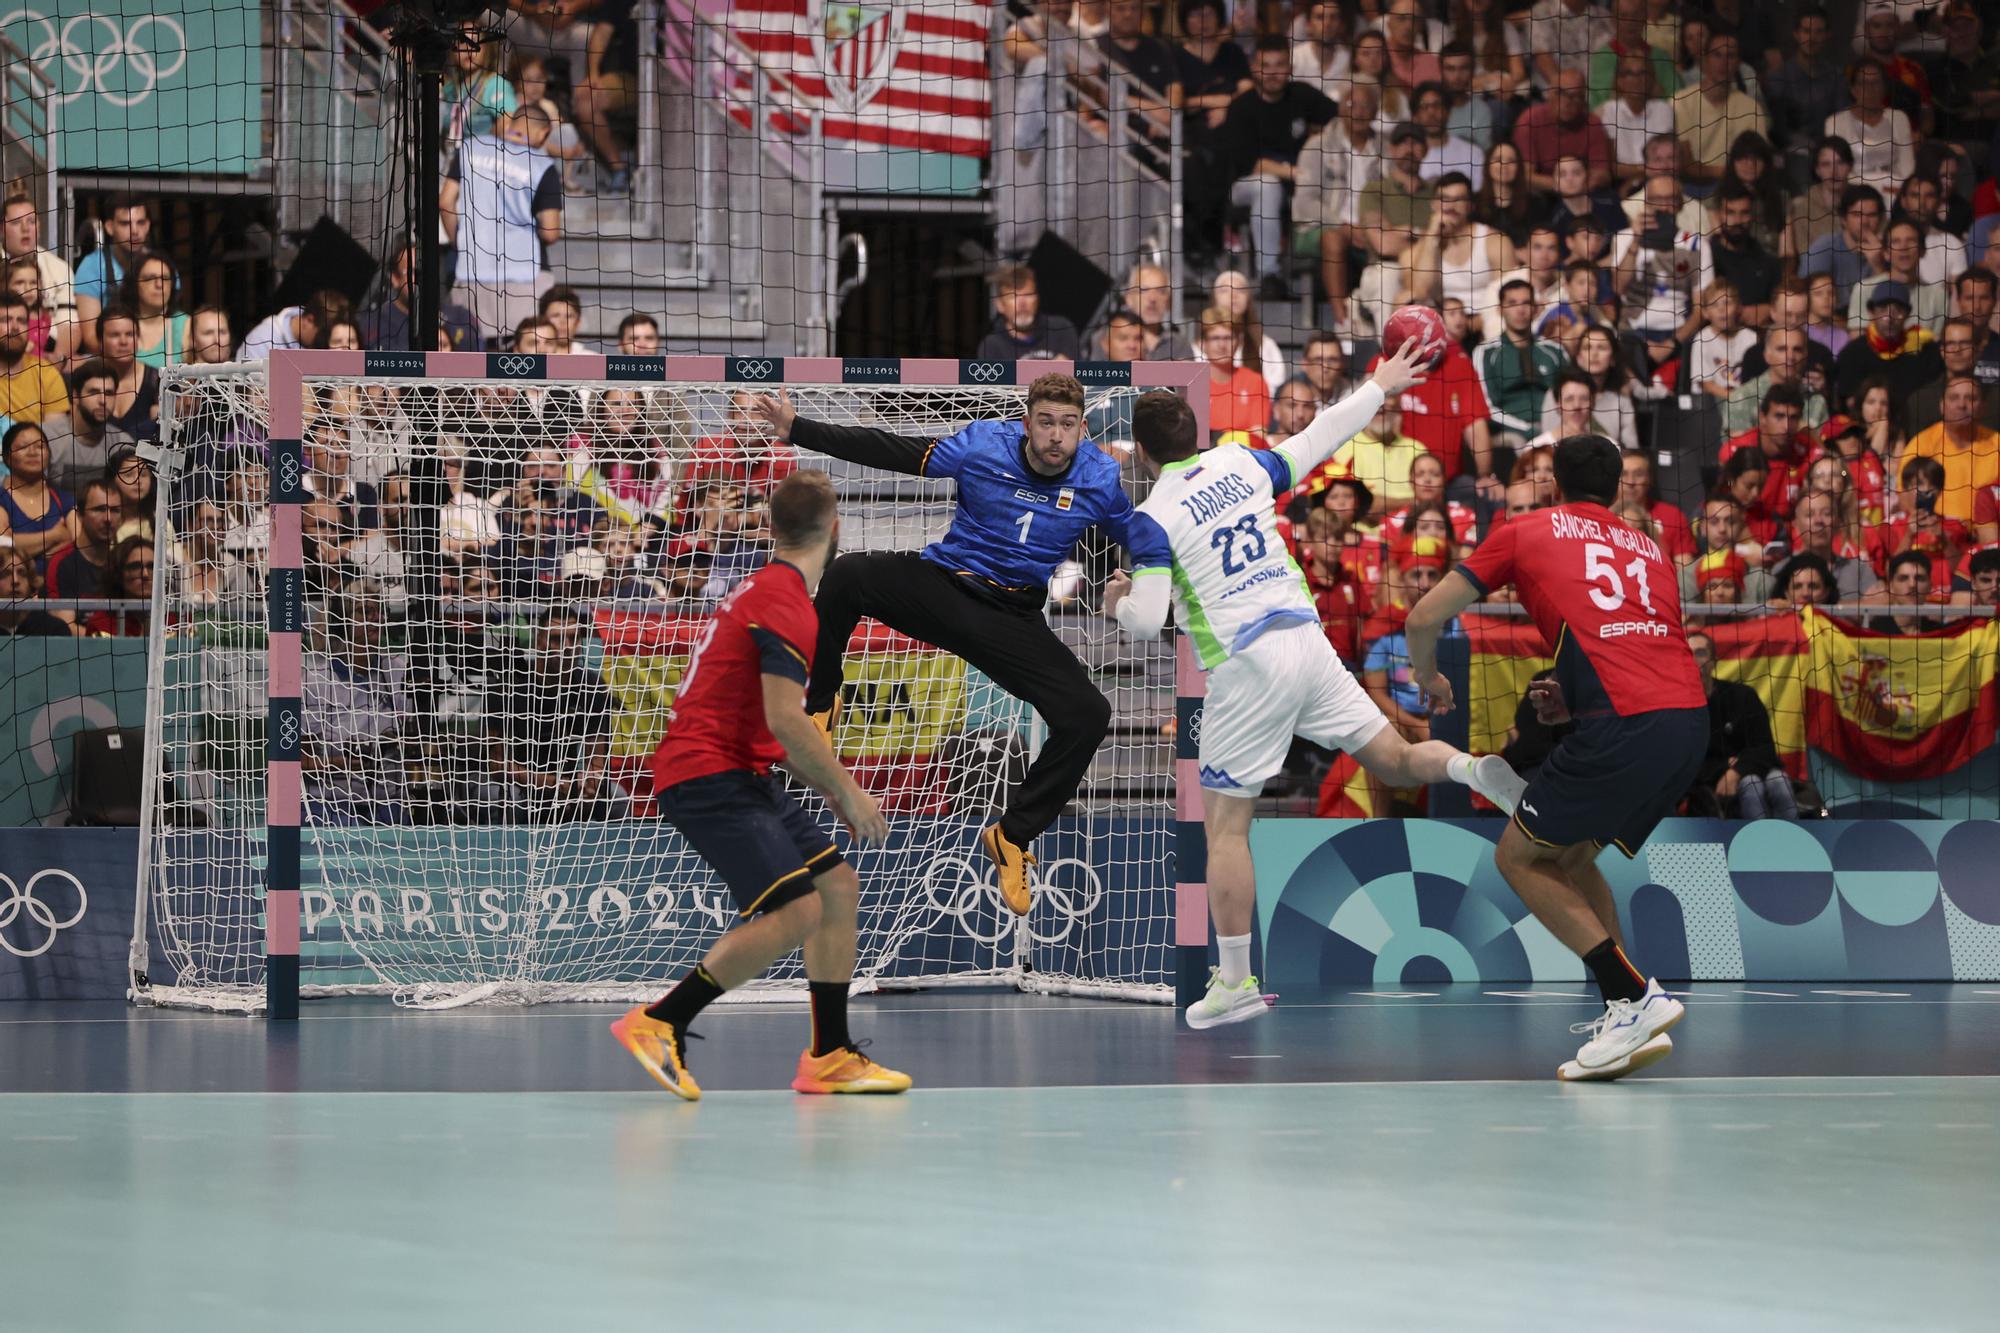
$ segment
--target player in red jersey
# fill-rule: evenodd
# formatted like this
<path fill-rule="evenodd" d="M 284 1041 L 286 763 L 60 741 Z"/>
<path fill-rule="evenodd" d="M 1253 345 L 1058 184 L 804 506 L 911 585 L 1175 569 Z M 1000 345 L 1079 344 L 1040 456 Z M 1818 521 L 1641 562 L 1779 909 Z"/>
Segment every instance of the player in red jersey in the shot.
<path fill-rule="evenodd" d="M 1554 680 L 1531 686 L 1542 720 L 1577 722 L 1524 792 L 1496 850 L 1496 866 L 1533 914 L 1592 970 L 1607 1005 L 1604 1016 L 1572 1030 L 1592 1034 L 1575 1058 L 1558 1069 L 1563 1079 L 1613 1079 L 1653 1063 L 1672 1051 L 1666 1031 L 1682 1017 L 1683 1006 L 1635 969 L 1625 954 L 1613 895 L 1595 860 L 1612 843 L 1630 858 L 1685 795 L 1706 750 L 1709 724 L 1701 678 L 1685 638 L 1676 569 L 1651 538 L 1622 523 L 1608 508 L 1618 500 L 1622 464 L 1618 447 L 1600 435 L 1575 435 L 1557 444 L 1554 469 L 1563 504 L 1509 520 L 1411 610 L 1406 630 L 1413 676 L 1439 713 L 1452 707 L 1452 686 L 1437 670 L 1436 647 L 1441 628 L 1476 601 L 1510 583 L 1556 654 Z"/>
<path fill-rule="evenodd" d="M 724 597 L 697 640 L 652 764 L 657 807 L 730 888 L 742 917 L 658 1003 L 632 1009 L 610 1027 L 613 1034 L 661 1086 L 692 1102 L 701 1094 L 686 1065 L 688 1026 L 718 996 L 757 977 L 775 960 L 803 945 L 812 1009 L 812 1044 L 802 1053 L 792 1087 L 806 1093 L 901 1093 L 912 1080 L 867 1058 L 847 1036 L 846 1001 L 855 958 L 858 880 L 836 846 L 770 773 L 776 762 L 823 794 L 859 844 L 882 840 L 887 828 L 876 803 L 846 770 L 803 709 L 818 627 L 812 595 L 838 543 L 836 494 L 824 472 L 795 473 L 774 489 L 769 505 L 775 557 Z"/>

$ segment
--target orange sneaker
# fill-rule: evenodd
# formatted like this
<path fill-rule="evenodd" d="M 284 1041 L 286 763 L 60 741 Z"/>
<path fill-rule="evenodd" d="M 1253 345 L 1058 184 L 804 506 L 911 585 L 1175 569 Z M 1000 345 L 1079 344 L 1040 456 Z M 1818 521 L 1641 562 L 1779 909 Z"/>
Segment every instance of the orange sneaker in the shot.
<path fill-rule="evenodd" d="M 823 711 L 807 713 L 809 718 L 831 748 L 833 744 L 834 736 L 842 718 L 843 709 L 840 695 L 836 694 L 832 702 Z"/>
<path fill-rule="evenodd" d="M 997 822 L 983 831 L 980 840 L 981 846 L 996 868 L 999 888 L 1003 901 L 1016 915 L 1026 916 L 1032 907 L 1032 889 L 1027 868 L 1037 864 L 1036 858 L 1008 839 Z"/>
<path fill-rule="evenodd" d="M 814 1056 L 809 1048 L 802 1052 L 792 1087 L 797 1092 L 815 1094 L 870 1093 L 891 1094 L 906 1091 L 913 1085 L 907 1074 L 885 1068 L 863 1054 L 857 1046 L 839 1047 L 823 1056 Z"/>
<path fill-rule="evenodd" d="M 610 1032 L 657 1083 L 689 1102 L 700 1100 L 701 1090 L 685 1066 L 685 1047 L 687 1035 L 671 1024 L 652 1018 L 642 1005 L 631 1009 L 609 1027 Z"/>

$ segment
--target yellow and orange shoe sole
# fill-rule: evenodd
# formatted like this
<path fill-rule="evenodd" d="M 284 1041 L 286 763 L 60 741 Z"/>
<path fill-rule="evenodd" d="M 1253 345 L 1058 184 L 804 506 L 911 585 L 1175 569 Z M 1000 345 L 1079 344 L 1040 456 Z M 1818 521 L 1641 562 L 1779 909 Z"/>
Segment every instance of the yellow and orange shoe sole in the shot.
<path fill-rule="evenodd" d="M 676 1055 L 668 1026 L 646 1015 L 644 1007 L 640 1006 L 627 1011 L 620 1019 L 609 1025 L 609 1031 L 657 1083 L 680 1098 L 692 1102 L 700 1100 L 701 1089 Z"/>
<path fill-rule="evenodd" d="M 913 1085 L 910 1076 L 884 1067 L 855 1052 L 843 1050 L 830 1053 L 825 1057 L 814 1057 L 808 1049 L 800 1057 L 798 1072 L 791 1085 L 795 1091 L 808 1094 L 894 1094 L 906 1091 Z"/>

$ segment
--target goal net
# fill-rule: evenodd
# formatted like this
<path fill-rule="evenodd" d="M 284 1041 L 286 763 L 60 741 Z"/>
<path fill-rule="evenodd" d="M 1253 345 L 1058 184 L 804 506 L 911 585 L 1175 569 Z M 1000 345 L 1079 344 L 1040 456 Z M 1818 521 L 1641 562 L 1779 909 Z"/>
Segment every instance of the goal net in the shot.
<path fill-rule="evenodd" d="M 769 556 L 761 504 L 770 487 L 798 466 L 826 469 L 840 492 L 844 550 L 918 550 L 945 530 L 954 505 L 952 484 L 874 472 L 764 439 L 740 404 L 741 393 L 783 381 L 807 416 L 940 437 L 974 419 L 1019 416 L 1036 363 L 998 364 L 328 353 L 280 353 L 271 366 L 171 369 L 163 393 L 163 565 L 154 630 L 142 883 L 133 950 L 135 994 L 155 1002 L 257 1010 L 295 929 L 301 995 L 386 991 L 407 1005 L 651 998 L 735 920 L 729 892 L 652 806 L 648 763 L 706 612 Z M 962 661 L 865 620 L 853 638 L 836 750 L 884 805 L 890 840 L 850 855 L 862 880 L 857 986 L 983 982 L 1166 1002 L 1174 972 L 1174 651 L 1170 642 L 1126 643 L 1099 613 L 1099 589 L 1120 555 L 1092 534 L 1053 579 L 1047 617 L 1113 704 L 1112 730 L 1068 812 L 1039 840 L 1039 891 L 1027 919 L 1006 911 L 976 839 L 1041 743 L 1036 716 Z M 1128 486 L 1144 486 L 1125 439 L 1130 403 L 1148 380 L 1186 382 L 1199 366 L 1083 366 L 1092 438 L 1127 457 Z M 801 994 L 803 967 L 795 954 L 743 997 Z M 794 782 L 809 811 L 832 827 L 820 798 Z"/>

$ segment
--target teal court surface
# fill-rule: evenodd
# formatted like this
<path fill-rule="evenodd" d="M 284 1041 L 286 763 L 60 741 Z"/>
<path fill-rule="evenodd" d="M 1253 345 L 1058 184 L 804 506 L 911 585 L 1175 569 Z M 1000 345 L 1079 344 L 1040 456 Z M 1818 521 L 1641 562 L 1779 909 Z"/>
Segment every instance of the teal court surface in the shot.
<path fill-rule="evenodd" d="M 1004 1329 L 1517 1329 L 1992 1330 L 2000 1326 L 2000 985 L 1697 984 L 1672 1059 L 1622 1084 L 1563 1086 L 1552 1075 L 1595 1006 L 1580 987 L 1451 986 L 1285 996 L 1265 1020 L 1197 1035 L 1162 1008 L 963 990 L 858 998 L 853 1025 L 919 1086 L 904 1098 L 804 1098 L 784 1090 L 806 1029 L 799 1006 L 737 1006 L 705 1015 L 690 1057 L 709 1094 L 690 1106 L 657 1090 L 603 1031 L 616 1012 L 600 1005 L 414 1013 L 369 1000 L 314 1001 L 299 1024 L 101 1005 L 23 1003 L 0 1008 L 0 1194 L 0 1327 L 7 1330 Z"/>

